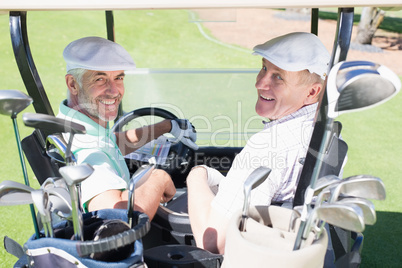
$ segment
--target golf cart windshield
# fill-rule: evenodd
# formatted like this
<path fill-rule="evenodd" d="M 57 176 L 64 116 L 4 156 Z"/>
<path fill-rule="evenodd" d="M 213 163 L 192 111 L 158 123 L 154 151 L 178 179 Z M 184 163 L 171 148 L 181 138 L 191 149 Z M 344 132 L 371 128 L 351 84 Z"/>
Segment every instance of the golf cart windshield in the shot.
<path fill-rule="evenodd" d="M 318 8 L 340 6 L 348 7 L 352 5 L 347 1 L 309 1 L 303 4 L 296 1 L 281 2 L 273 1 L 219 1 L 219 5 L 210 1 L 168 1 L 104 1 L 91 4 L 80 1 L 54 2 L 50 4 L 45 1 L 1 1 L 0 10 L 12 11 L 10 20 L 14 50 L 18 52 L 18 62 L 29 95 L 33 96 L 35 111 L 45 113 L 57 113 L 57 106 L 64 97 L 61 93 L 57 98 L 46 95 L 47 83 L 42 83 L 29 50 L 28 37 L 26 32 L 27 14 L 35 18 L 35 10 L 59 10 L 99 10 L 85 13 L 82 20 L 70 29 L 86 24 L 86 19 L 95 17 L 102 20 L 101 10 L 114 10 L 106 11 L 107 37 L 122 44 L 133 56 L 138 68 L 127 75 L 125 96 L 123 102 L 121 114 L 144 107 L 159 107 L 171 112 L 181 118 L 189 118 L 197 128 L 199 146 L 242 147 L 252 134 L 262 129 L 262 118 L 256 115 L 254 108 L 256 99 L 255 78 L 261 65 L 260 59 L 252 54 L 253 46 L 266 41 L 267 37 L 271 37 L 286 33 L 280 31 L 280 24 L 274 25 L 270 22 L 257 20 L 254 28 L 236 36 L 236 45 L 225 41 L 225 36 L 215 37 L 213 30 L 222 27 L 221 32 L 235 33 L 230 31 L 232 23 L 242 23 L 242 14 L 237 13 L 236 7 L 261 8 L 249 10 L 259 18 L 266 16 L 273 11 L 264 8 L 291 7 L 314 7 L 311 18 L 307 15 L 307 21 L 300 22 L 295 31 L 301 31 L 318 33 Z M 343 43 L 343 47 L 335 46 L 333 63 L 346 59 L 349 41 L 338 35 L 336 42 Z M 348 33 L 353 22 L 353 8 L 344 8 L 343 19 L 349 25 L 344 25 L 342 31 Z M 119 35 L 119 28 L 131 29 L 133 38 Z M 388 8 L 399 5 L 396 0 L 382 1 L 381 5 Z M 370 1 L 353 1 L 354 6 L 370 6 Z M 145 118 L 136 124 L 143 125 L 157 118 Z M 64 13 L 54 16 L 60 19 L 68 16 Z M 58 56 L 61 63 L 62 48 L 58 48 Z M 330 52 L 333 44 L 326 44 Z M 61 29 L 52 29 L 55 33 Z M 57 87 L 64 87 L 61 82 Z M 105 22 L 99 21 L 100 26 Z M 246 42 L 253 39 L 253 43 Z"/>

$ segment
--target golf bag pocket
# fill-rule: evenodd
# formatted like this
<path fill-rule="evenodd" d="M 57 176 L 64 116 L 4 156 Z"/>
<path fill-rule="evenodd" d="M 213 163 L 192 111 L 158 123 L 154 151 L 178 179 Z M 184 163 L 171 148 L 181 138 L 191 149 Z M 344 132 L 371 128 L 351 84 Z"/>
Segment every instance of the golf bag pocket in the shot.
<path fill-rule="evenodd" d="M 299 219 L 296 220 L 296 228 L 292 229 L 290 225 L 292 217 L 292 210 L 286 208 L 275 206 L 251 206 L 249 210 L 246 227 L 244 231 L 239 229 L 240 223 L 242 219 L 242 215 L 241 211 L 234 215 L 229 224 L 226 235 L 225 255 L 222 267 L 227 268 L 250 267 L 295 267 L 299 268 L 304 267 L 308 268 L 319 267 L 323 267 L 325 255 L 328 243 L 328 237 L 325 229 L 319 239 L 315 240 L 313 235 L 307 239 L 306 246 L 298 250 L 293 250 L 293 248 L 300 223 Z"/>
<path fill-rule="evenodd" d="M 83 233 L 84 241 L 73 240 L 74 236 L 74 229 L 69 221 L 63 221 L 53 226 L 54 232 L 54 238 L 47 237 L 36 239 L 35 235 L 30 238 L 24 245 L 24 249 L 27 255 L 29 261 L 30 267 L 106 267 L 110 268 L 129 267 L 142 263 L 143 257 L 143 247 L 141 239 L 149 230 L 150 226 L 149 219 L 146 214 L 136 212 L 135 216 L 137 224 L 132 228 L 127 224 L 127 210 L 113 209 L 107 209 L 83 214 Z"/>

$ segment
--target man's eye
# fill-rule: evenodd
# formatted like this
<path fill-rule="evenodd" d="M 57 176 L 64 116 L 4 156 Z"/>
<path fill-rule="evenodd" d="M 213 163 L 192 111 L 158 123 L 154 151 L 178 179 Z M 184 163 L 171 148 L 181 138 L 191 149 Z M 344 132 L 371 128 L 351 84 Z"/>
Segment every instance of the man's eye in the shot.
<path fill-rule="evenodd" d="M 262 70 L 267 71 L 267 68 L 264 66 L 262 66 Z"/>
<path fill-rule="evenodd" d="M 281 76 L 279 75 L 274 75 L 274 79 L 275 78 L 279 80 L 283 80 Z"/>

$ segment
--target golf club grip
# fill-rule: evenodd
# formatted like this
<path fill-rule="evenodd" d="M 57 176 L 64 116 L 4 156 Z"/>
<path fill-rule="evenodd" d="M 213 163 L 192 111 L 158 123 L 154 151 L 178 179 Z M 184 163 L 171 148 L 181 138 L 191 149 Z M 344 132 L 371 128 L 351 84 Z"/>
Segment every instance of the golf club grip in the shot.
<path fill-rule="evenodd" d="M 149 217 L 144 213 L 140 213 L 138 219 L 138 224 L 133 228 L 127 231 L 108 237 L 100 239 L 96 241 L 79 242 L 77 245 L 77 250 L 78 254 L 82 257 L 87 256 L 93 253 L 98 253 L 108 251 L 131 244 L 132 243 L 146 235 L 150 229 L 150 224 Z"/>

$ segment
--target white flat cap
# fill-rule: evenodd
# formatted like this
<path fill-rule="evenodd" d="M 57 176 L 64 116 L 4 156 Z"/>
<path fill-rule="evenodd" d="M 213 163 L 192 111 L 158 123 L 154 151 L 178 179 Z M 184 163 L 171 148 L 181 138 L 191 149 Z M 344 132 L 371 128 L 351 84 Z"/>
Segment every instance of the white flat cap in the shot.
<path fill-rule="evenodd" d="M 316 35 L 304 32 L 296 32 L 274 38 L 263 44 L 255 46 L 253 55 L 260 55 L 275 65 L 284 70 L 289 71 L 299 71 L 307 69 L 311 73 L 317 73 L 324 81 L 327 74 L 330 57 L 328 51 Z"/>
<path fill-rule="evenodd" d="M 115 71 L 122 70 L 126 71 L 135 69 L 135 64 L 131 56 L 121 45 L 106 39 L 99 37 L 85 37 L 80 39 L 79 39 L 72 42 L 64 48 L 63 56 L 66 62 L 67 66 L 66 65 L 67 72 L 72 69 L 79 68 L 98 71 Z"/>

